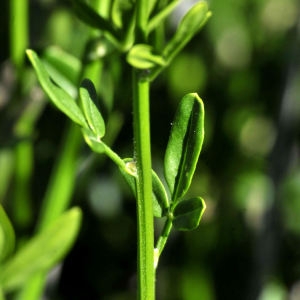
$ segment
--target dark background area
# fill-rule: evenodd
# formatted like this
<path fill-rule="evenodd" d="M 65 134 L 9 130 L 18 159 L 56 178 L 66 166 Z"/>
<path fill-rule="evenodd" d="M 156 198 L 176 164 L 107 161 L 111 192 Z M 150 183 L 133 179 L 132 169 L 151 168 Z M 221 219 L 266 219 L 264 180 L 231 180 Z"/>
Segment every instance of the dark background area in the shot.
<path fill-rule="evenodd" d="M 203 197 L 208 206 L 198 229 L 191 232 L 173 232 L 161 259 L 157 274 L 157 299 L 184 300 L 237 299 L 255 300 L 300 299 L 300 175 L 299 152 L 300 83 L 299 62 L 300 53 L 299 34 L 299 2 L 295 0 L 252 0 L 232 1 L 213 0 L 209 2 L 213 15 L 205 27 L 163 73 L 153 83 L 151 91 L 151 118 L 153 167 L 161 176 L 164 153 L 173 116 L 179 100 L 188 92 L 197 92 L 204 101 L 206 113 L 206 138 L 189 195 Z M 78 179 L 72 202 L 82 208 L 84 213 L 83 222 L 78 240 L 47 289 L 44 299 L 135 299 L 136 249 L 136 229 L 135 202 L 128 187 L 112 162 L 104 158 L 96 159 L 91 169 Z M 30 48 L 43 52 L 49 45 L 55 45 L 80 58 L 82 54 L 86 27 L 76 19 L 66 1 L 31 0 L 30 5 Z M 32 185 L 34 216 L 38 215 L 41 200 L 63 136 L 62 129 L 67 125 L 64 116 L 47 104 L 37 120 L 33 142 L 35 157 Z M 4 73 L 9 62 L 9 34 L 8 1 L 1 1 L 0 17 L 0 69 L 2 93 L 8 96 L 0 103 L 1 147 L 13 147 L 13 136 L 6 129 L 14 120 L 14 111 L 22 109 L 22 102 L 12 99 L 19 92 L 15 80 L 5 81 Z M 117 72 L 110 112 L 118 113 L 122 124 L 111 147 L 122 157 L 132 157 L 132 119 L 130 70 L 126 67 Z M 115 56 L 106 66 L 108 70 L 125 61 L 124 56 Z M 29 229 L 17 228 L 20 235 L 30 233 L 35 223 L 34 218 Z M 90 151 L 83 145 L 80 159 L 89 157 Z M 10 207 L 10 192 L 2 202 Z M 169 34 L 174 31 L 173 22 L 168 22 Z M 158 219 L 156 225 L 157 233 L 162 225 Z M 105 95 L 105 90 L 99 93 Z"/>

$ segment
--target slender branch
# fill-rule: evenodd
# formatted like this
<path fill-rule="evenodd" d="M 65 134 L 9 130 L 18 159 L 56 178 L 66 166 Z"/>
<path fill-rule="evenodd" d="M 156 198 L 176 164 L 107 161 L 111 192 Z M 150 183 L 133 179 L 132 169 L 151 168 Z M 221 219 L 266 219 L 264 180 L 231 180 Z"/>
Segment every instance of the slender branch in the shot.
<path fill-rule="evenodd" d="M 28 4 L 28 0 L 10 0 L 10 25 L 11 23 L 10 30 L 10 51 L 11 59 L 15 65 L 19 70 L 23 68 L 25 56 L 25 50 L 28 45 L 28 30 L 29 32 L 28 26 L 29 22 L 28 21 L 28 11 L 29 13 Z"/>
<path fill-rule="evenodd" d="M 155 299 L 154 278 L 154 264 L 153 253 L 154 241 L 153 218 L 152 195 L 151 159 L 150 134 L 149 98 L 149 82 L 143 79 L 139 71 L 133 69 L 133 98 L 134 126 L 135 155 L 137 170 L 136 191 L 137 189 L 137 206 L 138 228 L 138 299 L 144 299 L 151 300 Z"/>
<path fill-rule="evenodd" d="M 136 3 L 136 37 L 138 42 L 145 42 L 147 38 L 147 29 L 148 19 L 149 1 L 147 0 L 137 0 Z"/>

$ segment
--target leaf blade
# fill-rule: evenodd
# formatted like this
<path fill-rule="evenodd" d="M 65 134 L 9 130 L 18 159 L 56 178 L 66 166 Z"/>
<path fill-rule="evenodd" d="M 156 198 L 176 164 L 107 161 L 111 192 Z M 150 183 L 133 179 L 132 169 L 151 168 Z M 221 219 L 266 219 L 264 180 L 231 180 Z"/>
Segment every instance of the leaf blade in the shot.
<path fill-rule="evenodd" d="M 79 125 L 83 127 L 87 127 L 86 121 L 80 109 L 73 98 L 69 94 L 59 87 L 52 82 L 47 71 L 36 53 L 32 50 L 26 50 L 27 55 L 33 66 L 35 70 L 40 83 L 43 89 L 50 99 L 53 104 L 62 112 L 66 115 L 73 121 Z"/>
<path fill-rule="evenodd" d="M 207 3 L 203 1 L 200 1 L 193 6 L 185 15 L 180 22 L 176 31 L 173 37 L 167 44 L 163 52 L 163 56 L 169 63 L 181 50 L 204 25 L 207 21 L 211 15 L 211 13 L 208 9 Z"/>
<path fill-rule="evenodd" d="M 0 206 L 0 262 L 4 259 L 10 254 L 11 254 L 14 249 L 15 245 L 15 235 L 13 227 L 9 219 L 2 206 L 1 204 Z"/>
<path fill-rule="evenodd" d="M 190 185 L 202 147 L 204 136 L 204 106 L 200 97 L 195 93 L 190 93 L 183 97 L 176 112 L 167 147 L 165 155 L 164 164 L 165 177 L 172 195 L 172 201 L 177 201 L 184 196 Z"/>
<path fill-rule="evenodd" d="M 81 212 L 79 208 L 76 207 L 71 209 L 62 215 L 44 230 L 35 236 L 14 255 L 2 268 L 0 276 L 0 284 L 5 292 L 9 292 L 21 286 L 33 275 L 40 272 L 46 272 L 51 268 L 63 257 L 73 244 L 78 233 L 81 221 Z"/>
<path fill-rule="evenodd" d="M 203 214 L 206 208 L 206 206 L 204 200 L 200 197 L 196 197 L 198 198 L 193 198 L 179 202 L 174 209 L 173 214 L 173 218 L 172 223 L 174 227 L 178 230 L 183 231 L 188 231 L 197 228 L 201 220 Z"/>
<path fill-rule="evenodd" d="M 102 116 L 97 106 L 97 94 L 94 86 L 92 82 L 93 81 L 87 80 L 89 79 L 84 79 L 81 85 L 80 90 L 80 98 L 83 111 L 85 117 L 91 130 L 99 137 L 102 138 L 105 134 L 105 124 Z"/>

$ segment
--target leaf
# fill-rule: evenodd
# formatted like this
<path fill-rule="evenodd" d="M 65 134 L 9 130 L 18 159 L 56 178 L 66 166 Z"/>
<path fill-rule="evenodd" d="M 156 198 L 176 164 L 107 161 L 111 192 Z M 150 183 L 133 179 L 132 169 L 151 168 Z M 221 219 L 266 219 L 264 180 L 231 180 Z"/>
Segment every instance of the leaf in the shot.
<path fill-rule="evenodd" d="M 173 218 L 172 223 L 174 227 L 178 230 L 185 231 L 192 230 L 198 227 L 199 224 L 202 216 L 206 208 L 206 206 L 204 200 L 200 197 L 196 197 L 198 198 L 193 198 L 179 202 L 174 209 L 173 214 Z"/>
<path fill-rule="evenodd" d="M 89 79 L 84 79 L 81 85 L 80 90 L 80 98 L 83 112 L 86 119 L 90 128 L 98 137 L 102 138 L 105 134 L 105 124 L 102 116 L 98 108 L 97 103 L 97 95 L 96 90 L 92 82 L 93 81 L 87 80 Z"/>
<path fill-rule="evenodd" d="M 114 24 L 119 28 L 126 28 L 125 24 L 129 22 L 130 18 L 130 16 L 133 16 L 134 6 L 133 2 L 129 0 L 114 0 L 112 4 L 111 14 L 111 18 Z"/>
<path fill-rule="evenodd" d="M 50 78 L 44 66 L 35 52 L 31 50 L 27 50 L 26 52 L 35 70 L 40 83 L 45 92 L 49 97 L 53 104 L 61 111 L 65 114 L 72 120 L 76 123 L 83 127 L 87 127 L 86 121 L 81 111 L 73 98 L 67 93 L 62 89 L 53 83 Z"/>
<path fill-rule="evenodd" d="M 80 228 L 81 218 L 81 210 L 78 208 L 72 208 L 57 219 L 48 227 L 30 240 L 8 261 L 2 267 L 0 275 L 0 285 L 5 292 L 8 292 L 20 287 L 26 283 L 30 277 L 40 272 L 47 272 L 60 260 L 61 260 L 73 244 Z"/>
<path fill-rule="evenodd" d="M 15 233 L 10 221 L 3 208 L 1 204 L 0 206 L 0 262 L 13 252 L 15 245 Z"/>
<path fill-rule="evenodd" d="M 163 217 L 167 212 L 169 207 L 168 198 L 166 191 L 160 179 L 153 169 L 152 171 L 152 189 L 153 209 L 153 213 L 155 217 Z M 136 183 L 135 179 L 137 175 L 136 174 L 136 169 L 134 160 L 131 158 L 124 159 L 125 163 L 125 168 L 120 170 L 126 181 L 130 187 L 136 198 Z"/>
<path fill-rule="evenodd" d="M 169 207 L 169 203 L 167 194 L 165 188 L 157 174 L 152 169 L 152 188 L 153 206 L 153 210 L 154 216 L 159 217 L 164 217 L 167 212 Z"/>
<path fill-rule="evenodd" d="M 201 98 L 195 93 L 191 93 L 184 96 L 181 101 L 177 110 L 171 131 L 165 155 L 164 166 L 165 177 L 172 195 L 172 201 L 176 201 L 184 196 L 190 185 L 202 146 L 204 138 L 204 107 Z"/>
<path fill-rule="evenodd" d="M 118 40 L 118 35 L 119 35 L 117 31 L 112 25 L 112 23 L 101 16 L 91 7 L 87 4 L 81 0 L 71 0 L 75 12 L 78 18 L 85 23 L 90 26 L 99 29 L 108 33 L 115 39 Z"/>
<path fill-rule="evenodd" d="M 134 46 L 133 46 L 127 55 L 127 60 L 129 64 L 138 69 L 148 69 L 152 68 L 156 66 L 164 66 L 165 62 L 163 58 L 159 55 L 153 54 L 153 49 L 154 48 L 149 45 L 143 44 L 138 44 Z"/>
<path fill-rule="evenodd" d="M 178 0 L 175 0 L 171 2 L 165 7 L 161 10 L 153 17 L 149 20 L 148 27 L 148 32 L 150 32 L 157 28 L 172 12 L 177 6 L 179 2 Z"/>
<path fill-rule="evenodd" d="M 80 76 L 81 67 L 81 63 L 79 59 L 72 55 L 64 51 L 58 47 L 48 47 L 43 53 L 43 62 L 50 76 L 55 82 L 59 82 L 61 88 L 68 92 L 72 97 L 76 97 L 78 92 L 78 80 Z"/>
<path fill-rule="evenodd" d="M 193 6 L 186 14 L 182 19 L 173 37 L 167 44 L 163 52 L 163 56 L 169 63 L 174 57 L 192 38 L 203 26 L 207 21 L 211 15 L 211 13 L 208 9 L 207 3 L 203 1 L 200 1 Z"/>
<path fill-rule="evenodd" d="M 85 140 L 85 141 L 94 152 L 101 154 L 101 153 L 105 153 L 105 145 L 102 141 L 99 136 L 97 136 L 94 132 L 89 129 L 85 128 L 82 128 L 82 133 Z"/>
<path fill-rule="evenodd" d="M 164 66 L 157 66 L 153 69 L 148 77 L 148 81 L 153 81 L 164 68 L 165 66 L 170 64 L 170 63 L 174 58 L 187 44 L 195 35 L 205 24 L 212 15 L 210 11 L 208 11 L 208 7 L 206 2 L 200 1 L 193 6 L 186 14 L 182 19 L 178 26 L 176 31 L 172 38 L 168 41 L 165 47 L 162 52 L 161 56 L 163 57 L 165 64 Z M 150 29 L 156 25 L 160 18 L 164 18 L 166 16 L 162 14 L 167 12 L 161 11 L 160 13 L 151 20 L 150 19 L 149 25 Z M 173 5 L 172 1 L 169 6 Z M 172 9 L 172 7 L 169 8 Z"/>
<path fill-rule="evenodd" d="M 52 46 L 47 48 L 46 49 L 43 53 L 43 60 L 45 61 L 55 69 L 64 77 L 74 85 L 78 86 L 78 79 L 80 75 L 81 69 L 81 63 L 79 59 L 71 54 L 66 52 L 62 49 L 56 46 Z"/>

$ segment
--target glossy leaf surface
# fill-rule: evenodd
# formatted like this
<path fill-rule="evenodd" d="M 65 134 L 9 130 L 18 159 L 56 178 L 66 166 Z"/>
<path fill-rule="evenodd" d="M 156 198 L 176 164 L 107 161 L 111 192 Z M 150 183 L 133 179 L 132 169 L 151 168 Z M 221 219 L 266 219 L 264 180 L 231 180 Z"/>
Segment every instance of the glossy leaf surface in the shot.
<path fill-rule="evenodd" d="M 55 106 L 72 120 L 76 123 L 84 127 L 88 127 L 86 121 L 80 109 L 74 99 L 66 92 L 54 83 L 53 82 L 43 64 L 40 60 L 38 56 L 35 52 L 31 50 L 27 50 L 26 52 L 35 70 L 40 83 L 43 89 L 50 99 Z"/>
<path fill-rule="evenodd" d="M 47 272 L 63 257 L 73 244 L 78 233 L 81 221 L 81 212 L 79 208 L 73 208 L 62 215 L 48 227 L 30 240 L 9 260 L 2 267 L 0 275 L 0 285 L 6 292 L 11 291 L 23 285 L 32 276 L 40 272 Z"/>
<path fill-rule="evenodd" d="M 11 254 L 14 249 L 15 243 L 15 233 L 10 221 L 3 208 L 1 204 L 0 206 L 0 262 L 10 254 Z"/>
<path fill-rule="evenodd" d="M 171 131 L 165 155 L 164 165 L 165 177 L 172 195 L 172 201 L 176 201 L 184 196 L 190 185 L 202 146 L 204 138 L 204 107 L 201 98 L 195 93 L 191 93 L 184 96 L 181 101 L 177 110 Z"/>
<path fill-rule="evenodd" d="M 193 198 L 179 202 L 176 206 L 173 212 L 174 217 L 172 221 L 173 226 L 178 230 L 185 231 L 196 229 L 199 224 L 206 207 L 205 203 L 203 199 L 199 197 L 196 198 Z"/>
<path fill-rule="evenodd" d="M 80 98 L 83 112 L 86 119 L 91 130 L 100 138 L 104 136 L 105 132 L 105 124 L 102 116 L 99 110 L 97 103 L 97 95 L 96 90 L 93 84 L 90 80 L 86 79 L 82 82 L 80 89 Z"/>

